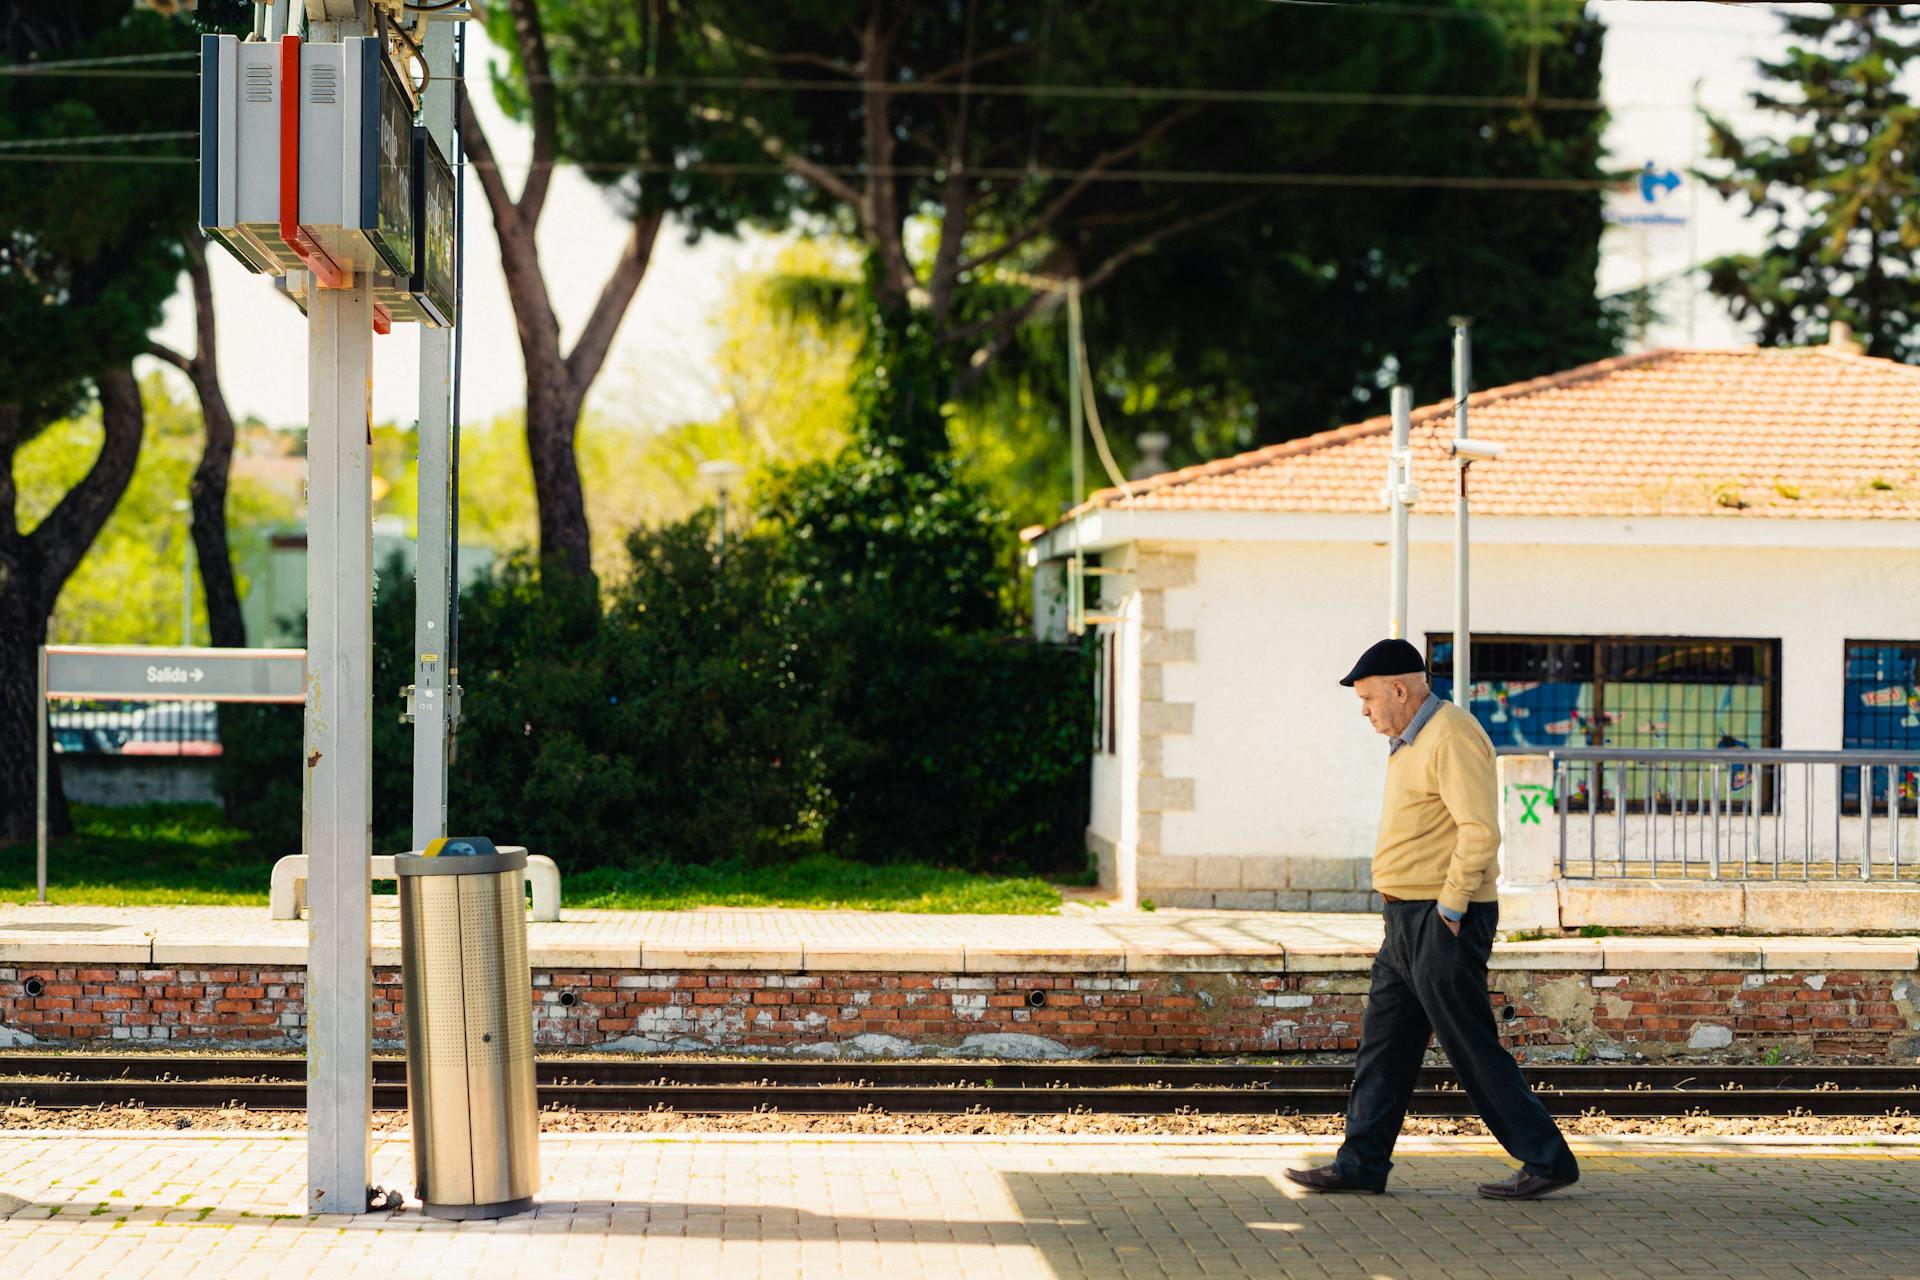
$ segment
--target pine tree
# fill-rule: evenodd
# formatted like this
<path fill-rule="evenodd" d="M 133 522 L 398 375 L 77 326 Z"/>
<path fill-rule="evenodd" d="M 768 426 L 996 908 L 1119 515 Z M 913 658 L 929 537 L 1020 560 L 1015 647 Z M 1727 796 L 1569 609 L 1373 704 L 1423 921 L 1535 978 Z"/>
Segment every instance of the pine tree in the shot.
<path fill-rule="evenodd" d="M 1709 116 L 1712 158 L 1728 162 L 1718 179 L 1773 225 L 1768 246 L 1759 254 L 1722 257 L 1707 264 L 1709 289 L 1728 303 L 1736 319 L 1754 323 L 1762 345 L 1796 345 L 1823 338 L 1834 322 L 1849 323 L 1869 354 L 1909 361 L 1920 359 L 1920 189 L 1914 178 L 1915 147 L 1920 145 L 1920 110 L 1898 86 L 1904 71 L 1920 54 L 1911 6 L 1837 4 L 1821 15 L 1782 14 L 1791 43 L 1783 59 L 1758 63 L 1767 86 L 1753 95 L 1753 104 L 1791 123 L 1786 137 L 1742 139 L 1727 123 Z"/>

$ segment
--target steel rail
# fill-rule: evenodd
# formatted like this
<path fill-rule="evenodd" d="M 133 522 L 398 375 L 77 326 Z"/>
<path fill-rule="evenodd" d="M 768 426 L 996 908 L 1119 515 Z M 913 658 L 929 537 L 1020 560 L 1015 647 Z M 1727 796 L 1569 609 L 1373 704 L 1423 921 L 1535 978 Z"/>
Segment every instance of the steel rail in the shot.
<path fill-rule="evenodd" d="M 869 1110 L 893 1113 L 1331 1115 L 1345 1110 L 1352 1069 L 1344 1065 L 1268 1066 L 1237 1064 L 848 1063 L 633 1061 L 550 1059 L 539 1063 L 541 1105 L 593 1112 L 668 1110 L 685 1113 L 851 1114 Z M 1560 1116 L 1596 1110 L 1620 1117 L 1702 1113 L 1727 1116 L 1874 1115 L 1920 1106 L 1920 1069 L 1887 1066 L 1539 1064 L 1523 1068 L 1549 1109 Z M 305 1108 L 304 1062 L 296 1058 L 229 1055 L 89 1055 L 0 1054 L 0 1101 L 53 1109 L 113 1106 L 298 1111 Z M 1425 1116 L 1471 1116 L 1472 1107 L 1446 1067 L 1425 1068 L 1410 1111 Z M 406 1107 L 404 1061 L 379 1058 L 374 1070 L 374 1106 L 389 1111 Z"/>

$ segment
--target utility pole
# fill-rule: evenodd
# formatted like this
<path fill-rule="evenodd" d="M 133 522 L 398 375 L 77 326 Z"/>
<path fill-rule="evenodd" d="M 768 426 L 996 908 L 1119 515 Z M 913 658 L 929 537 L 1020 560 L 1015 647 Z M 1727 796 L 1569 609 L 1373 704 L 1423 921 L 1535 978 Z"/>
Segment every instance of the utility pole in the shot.
<path fill-rule="evenodd" d="M 369 861 L 371 854 L 371 655 L 370 408 L 374 295 L 366 274 L 356 273 L 347 288 L 312 288 L 308 304 L 308 657 L 303 759 L 305 848 L 309 857 L 308 1020 L 308 1204 L 314 1213 L 365 1213 L 370 1177 L 372 1018 Z M 365 0 L 306 0 L 310 40 L 331 41 L 371 34 Z"/>
<path fill-rule="evenodd" d="M 1469 538 L 1468 475 L 1471 459 L 1460 452 L 1459 443 L 1468 440 L 1468 401 L 1471 383 L 1471 358 L 1470 317 L 1453 317 L 1455 460 L 1457 479 L 1455 511 L 1455 615 L 1453 639 L 1454 703 L 1464 709 L 1471 711 L 1471 642 L 1469 612 Z"/>
<path fill-rule="evenodd" d="M 1449 445 L 1457 476 L 1455 507 L 1455 611 L 1453 641 L 1453 702 L 1470 712 L 1472 692 L 1471 630 L 1469 610 L 1470 552 L 1469 524 L 1468 471 L 1474 460 L 1490 460 L 1503 456 L 1504 446 L 1495 442 L 1473 439 L 1468 433 L 1468 401 L 1471 384 L 1471 359 L 1470 318 L 1454 317 L 1455 437 Z"/>
<path fill-rule="evenodd" d="M 411 849 L 421 850 L 447 832 L 447 775 L 453 702 L 452 612 L 457 606 L 458 586 L 452 570 L 452 512 L 457 500 L 452 480 L 453 329 L 419 326 L 419 413 L 416 437 L 418 485 L 416 579 L 415 666 L 410 704 L 414 739 Z M 422 107 L 423 122 L 444 156 L 458 157 L 454 143 L 456 23 L 428 22 L 423 48 L 430 76 Z"/>
<path fill-rule="evenodd" d="M 1410 439 L 1411 389 L 1397 384 L 1391 391 L 1392 432 L 1385 495 L 1391 514 L 1389 635 L 1395 639 L 1406 639 L 1408 635 L 1408 565 L 1409 507 L 1419 496 L 1412 475 Z"/>

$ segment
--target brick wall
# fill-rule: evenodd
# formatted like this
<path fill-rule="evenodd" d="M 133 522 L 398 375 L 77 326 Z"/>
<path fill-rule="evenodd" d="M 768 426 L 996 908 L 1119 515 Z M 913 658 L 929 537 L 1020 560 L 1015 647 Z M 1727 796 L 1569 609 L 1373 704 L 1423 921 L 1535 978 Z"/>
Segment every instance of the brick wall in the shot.
<path fill-rule="evenodd" d="M 997 1038 L 1034 1037 L 1060 1049 L 1118 1054 L 1213 1054 L 1352 1050 L 1358 1045 L 1367 979 L 1359 973 L 1204 973 L 967 975 L 859 972 L 775 973 L 596 971 L 534 973 L 534 1037 L 539 1046 L 780 1050 L 847 1045 L 862 1036 L 865 1051 L 968 1044 L 982 1051 L 1029 1052 L 1046 1045 Z M 1920 1055 L 1920 975 L 1894 972 L 1824 973 L 1649 970 L 1607 973 L 1494 971 L 1490 979 L 1491 1006 L 1510 1046 L 1535 1059 L 1639 1053 L 1658 1058 L 1708 1052 L 1892 1059 Z M 303 970 L 256 967 L 190 968 L 0 966 L 0 1046 L 23 1034 L 38 1042 L 105 1047 L 155 1041 L 178 1045 L 298 1045 L 305 1031 Z M 373 1010 L 376 1041 L 397 1046 L 405 1033 L 400 973 L 376 968 Z"/>

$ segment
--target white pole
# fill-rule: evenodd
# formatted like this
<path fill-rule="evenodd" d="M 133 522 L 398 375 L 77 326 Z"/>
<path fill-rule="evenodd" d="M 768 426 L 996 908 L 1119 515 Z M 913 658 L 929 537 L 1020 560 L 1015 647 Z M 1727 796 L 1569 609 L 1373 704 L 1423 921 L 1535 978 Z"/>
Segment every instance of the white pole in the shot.
<path fill-rule="evenodd" d="M 370 901 L 371 689 L 370 389 L 373 297 L 363 275 L 349 289 L 316 289 L 309 304 L 308 665 L 305 723 L 305 847 L 309 858 L 308 1037 L 308 1207 L 322 1213 L 363 1213 L 370 1179 L 371 1059 Z"/>
<path fill-rule="evenodd" d="M 1388 473 L 1389 498 L 1392 529 L 1390 547 L 1390 637 L 1404 640 L 1408 634 L 1408 539 L 1409 517 L 1406 488 L 1411 479 L 1410 446 L 1411 390 L 1403 385 L 1396 385 L 1391 391 L 1392 443 Z"/>
<path fill-rule="evenodd" d="M 450 642 L 450 610 L 459 587 L 450 578 L 452 329 L 419 326 L 419 409 L 417 437 L 417 527 L 413 758 L 412 848 L 419 850 L 446 833 Z M 423 49 L 431 75 L 423 106 L 424 123 L 443 155 L 453 156 L 455 23 L 428 23 Z"/>
<path fill-rule="evenodd" d="M 50 708 L 47 696 L 47 658 L 45 645 L 38 646 L 36 721 L 36 901 L 44 905 L 47 900 L 48 846 L 48 719 Z"/>
<path fill-rule="evenodd" d="M 1084 456 L 1080 350 L 1081 344 L 1081 316 L 1078 279 L 1067 281 L 1069 368 L 1068 388 L 1071 449 L 1071 470 L 1074 549 L 1068 564 L 1069 599 L 1068 604 L 1069 632 L 1076 636 L 1084 632 L 1085 560 L 1083 548 L 1081 507 L 1084 495 Z"/>
<path fill-rule="evenodd" d="M 1469 613 L 1469 525 L 1467 476 L 1470 459 L 1457 453 L 1455 459 L 1457 481 L 1455 516 L 1455 614 L 1453 638 L 1454 703 L 1464 709 L 1471 710 L 1471 639 Z M 1455 389 L 1454 412 L 1457 440 L 1468 439 L 1468 399 L 1471 381 L 1470 319 L 1457 316 L 1454 320 L 1454 367 Z"/>
<path fill-rule="evenodd" d="M 309 305 L 308 657 L 303 756 L 303 844 L 309 859 L 309 928 L 306 1002 L 308 1074 L 308 1201 L 311 1212 L 363 1214 L 371 1181 L 371 936 L 369 862 L 371 855 L 371 362 L 373 295 L 362 275 L 347 289 L 314 289 Z M 356 3 L 353 19 L 310 23 L 309 37 L 322 42 L 370 34 L 366 4 Z"/>

